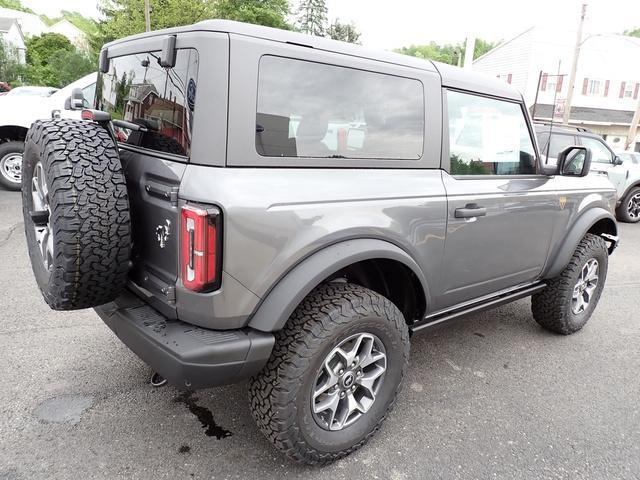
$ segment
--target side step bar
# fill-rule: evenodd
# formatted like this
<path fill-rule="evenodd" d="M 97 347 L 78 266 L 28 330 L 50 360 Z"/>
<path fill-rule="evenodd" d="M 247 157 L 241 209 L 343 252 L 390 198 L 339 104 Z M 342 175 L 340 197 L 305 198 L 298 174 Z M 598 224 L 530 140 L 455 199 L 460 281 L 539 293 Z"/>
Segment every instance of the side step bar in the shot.
<path fill-rule="evenodd" d="M 413 333 L 435 327 L 449 321 L 477 313 L 530 296 L 544 289 L 547 285 L 543 282 L 539 282 L 514 291 L 512 291 L 475 303 L 428 317 L 421 321 L 414 323 L 410 328 L 411 333 Z"/>

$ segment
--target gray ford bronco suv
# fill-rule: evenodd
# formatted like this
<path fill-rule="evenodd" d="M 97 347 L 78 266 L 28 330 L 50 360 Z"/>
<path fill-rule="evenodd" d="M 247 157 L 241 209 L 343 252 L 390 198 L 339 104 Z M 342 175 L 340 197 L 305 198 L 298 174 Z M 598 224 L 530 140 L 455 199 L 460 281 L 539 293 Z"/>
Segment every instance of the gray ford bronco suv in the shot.
<path fill-rule="evenodd" d="M 94 109 L 81 111 L 83 120 L 36 121 L 29 131 L 24 155 L 23 196 L 25 228 L 34 275 L 47 303 L 55 310 L 92 308 L 129 348 L 176 388 L 198 389 L 247 379 L 252 413 L 261 430 L 278 449 L 297 461 L 320 465 L 345 456 L 364 444 L 378 429 L 394 402 L 406 372 L 411 334 L 479 310 L 531 296 L 533 317 L 544 328 L 565 335 L 581 329 L 592 315 L 604 286 L 609 256 L 617 245 L 614 189 L 605 178 L 587 176 L 592 152 L 584 146 L 570 146 L 559 154 L 558 165 L 543 167 L 523 97 L 504 82 L 445 65 L 286 31 L 216 20 L 119 40 L 103 47 Z M 82 107 L 76 91 L 70 103 Z"/>

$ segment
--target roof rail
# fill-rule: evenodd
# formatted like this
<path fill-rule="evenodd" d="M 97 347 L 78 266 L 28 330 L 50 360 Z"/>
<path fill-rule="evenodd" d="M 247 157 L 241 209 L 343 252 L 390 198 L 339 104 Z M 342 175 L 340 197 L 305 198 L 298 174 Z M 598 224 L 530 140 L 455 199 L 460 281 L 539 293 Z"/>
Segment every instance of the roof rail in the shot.
<path fill-rule="evenodd" d="M 591 131 L 586 128 L 582 127 L 553 123 L 553 126 L 556 127 L 568 129 L 573 129 L 579 132 L 583 132 L 592 133 Z M 552 122 L 537 120 L 533 120 L 533 123 L 539 125 L 550 126 Z"/>

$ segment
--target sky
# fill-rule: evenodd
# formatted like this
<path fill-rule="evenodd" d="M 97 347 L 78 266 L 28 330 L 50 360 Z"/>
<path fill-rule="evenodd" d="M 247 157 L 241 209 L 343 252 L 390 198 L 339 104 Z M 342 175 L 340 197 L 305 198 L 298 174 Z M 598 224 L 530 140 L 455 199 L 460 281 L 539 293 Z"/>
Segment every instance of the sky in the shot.
<path fill-rule="evenodd" d="M 479 37 L 492 41 L 507 40 L 534 25 L 543 25 L 566 33 L 575 31 L 579 16 L 581 0 L 399 0 L 327 0 L 330 19 L 338 18 L 342 21 L 353 21 L 362 35 L 361 40 L 364 45 L 372 48 L 391 49 L 412 44 L 422 44 L 434 41 L 441 43 L 452 43 L 463 41 L 470 31 Z M 620 33 L 627 29 L 640 27 L 640 0 L 586 0 L 589 6 L 584 34 L 601 33 Z M 53 16 L 62 9 L 78 11 L 87 16 L 98 17 L 97 0 L 22 0 L 24 4 L 37 12 Z"/>

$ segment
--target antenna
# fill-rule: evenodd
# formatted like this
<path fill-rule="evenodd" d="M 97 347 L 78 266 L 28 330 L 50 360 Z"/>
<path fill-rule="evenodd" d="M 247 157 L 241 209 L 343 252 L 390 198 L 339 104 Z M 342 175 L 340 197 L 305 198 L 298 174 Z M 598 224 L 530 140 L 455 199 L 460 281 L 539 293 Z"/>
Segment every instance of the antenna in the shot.
<path fill-rule="evenodd" d="M 551 117 L 551 121 L 549 125 L 549 138 L 546 153 L 545 165 L 548 165 L 549 153 L 551 144 L 553 127 L 554 123 L 555 112 L 557 97 L 558 88 L 557 87 L 558 78 L 560 78 L 561 60 L 559 60 L 558 65 L 558 69 L 556 77 L 556 82 L 554 92 L 552 112 Z"/>

